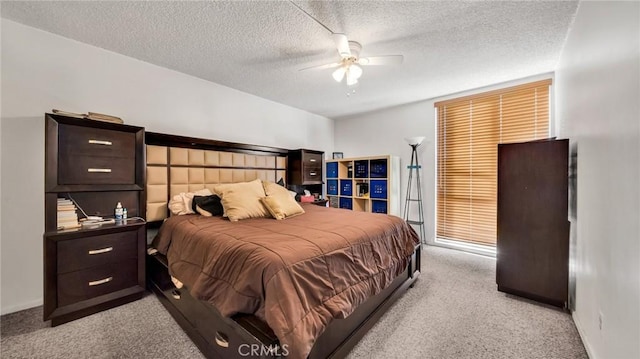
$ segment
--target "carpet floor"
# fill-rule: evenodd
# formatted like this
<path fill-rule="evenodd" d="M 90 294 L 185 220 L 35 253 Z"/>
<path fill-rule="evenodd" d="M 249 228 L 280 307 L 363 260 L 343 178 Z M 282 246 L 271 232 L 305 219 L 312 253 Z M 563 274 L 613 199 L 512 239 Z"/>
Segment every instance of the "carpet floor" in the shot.
<path fill-rule="evenodd" d="M 401 297 L 350 353 L 349 358 L 440 358 L 588 358 L 570 315 L 559 310 L 498 292 L 495 283 L 495 260 L 452 250 L 428 246 L 423 252 L 422 273 L 414 287 Z M 200 352 L 171 317 L 154 295 L 148 294 L 141 300 L 53 328 L 42 320 L 42 307 L 5 315 L 0 318 L 0 358 L 203 358 Z"/>

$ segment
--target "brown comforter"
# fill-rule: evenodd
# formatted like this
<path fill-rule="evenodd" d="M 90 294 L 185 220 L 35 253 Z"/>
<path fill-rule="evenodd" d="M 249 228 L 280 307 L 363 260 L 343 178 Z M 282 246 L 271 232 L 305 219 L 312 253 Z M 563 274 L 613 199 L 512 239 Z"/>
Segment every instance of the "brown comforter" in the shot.
<path fill-rule="evenodd" d="M 173 216 L 164 223 L 154 241 L 154 246 L 168 258 L 170 274 L 184 283 L 194 297 L 211 302 L 225 317 L 237 313 L 252 313 L 264 320 L 273 330 L 282 345 L 286 345 L 291 358 L 306 358 L 316 340 L 333 318 L 344 318 L 369 297 L 378 293 L 403 271 L 419 240 L 414 230 L 398 217 L 305 205 L 306 214 L 280 221 L 272 219 L 250 219 L 234 222 L 218 217 L 205 217 L 197 215 Z"/>

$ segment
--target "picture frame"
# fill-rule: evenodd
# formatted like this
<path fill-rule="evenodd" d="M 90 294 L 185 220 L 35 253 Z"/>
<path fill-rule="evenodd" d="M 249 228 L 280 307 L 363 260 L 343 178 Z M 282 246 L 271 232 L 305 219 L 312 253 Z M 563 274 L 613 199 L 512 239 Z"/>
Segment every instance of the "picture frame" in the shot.
<path fill-rule="evenodd" d="M 340 159 L 344 158 L 344 156 L 343 152 L 333 152 L 332 155 L 332 159 Z"/>

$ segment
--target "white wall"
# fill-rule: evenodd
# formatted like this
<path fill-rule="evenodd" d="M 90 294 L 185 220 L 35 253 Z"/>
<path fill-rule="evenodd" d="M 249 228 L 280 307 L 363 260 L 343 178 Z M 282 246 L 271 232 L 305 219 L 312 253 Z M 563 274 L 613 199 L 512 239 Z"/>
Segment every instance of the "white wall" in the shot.
<path fill-rule="evenodd" d="M 335 132 L 334 143 L 335 151 L 343 152 L 345 157 L 366 156 L 388 154 L 401 157 L 401 212 L 404 207 L 404 200 L 407 187 L 408 173 L 406 166 L 410 163 L 411 155 L 411 148 L 403 138 L 418 136 L 427 136 L 423 143 L 418 149 L 418 154 L 422 168 L 421 176 L 423 191 L 423 201 L 426 237 L 429 243 L 433 243 L 435 238 L 436 209 L 436 147 L 437 139 L 434 103 L 443 100 L 497 89 L 512 86 L 544 79 L 553 78 L 553 73 L 540 75 L 441 97 L 354 116 L 339 119 L 335 120 Z M 410 212 L 412 219 L 417 218 L 417 210 L 412 208 Z M 553 113 L 549 113 L 553 123 Z"/>
<path fill-rule="evenodd" d="M 577 144 L 577 200 L 576 307 L 573 316 L 591 358 L 640 358 L 640 104 L 640 2 L 581 2 L 562 54 L 556 74 L 557 116 L 561 135 L 569 137 Z M 602 313 L 602 329 L 599 325 L 599 313 Z"/>
<path fill-rule="evenodd" d="M 0 203 L 4 200 L 2 194 L 4 193 L 2 190 L 2 148 L 1 144 L 2 140 L 2 127 L 0 121 Z M 0 205 L 0 259 L 1 261 L 2 245 L 2 206 Z M 2 97 L 2 86 L 0 86 L 0 114 L 2 107 L 1 101 Z M 2 291 L 1 286 L 1 281 L 0 284 L 0 314 L 1 312 L 1 295 Z M 0 264 L 0 282 L 2 277 L 2 269 Z M 0 35 L 0 52 L 2 48 L 2 40 Z M 2 73 L 0 70 L 0 85 L 2 82 Z M 0 69 L 2 65 L 2 56 L 0 56 Z"/>
<path fill-rule="evenodd" d="M 1 227 L 1 314 L 42 304 L 42 250 L 44 187 L 44 114 L 54 108 L 77 112 L 92 111 L 120 116 L 129 124 L 143 126 L 148 131 L 288 148 L 309 148 L 331 152 L 333 148 L 333 120 L 329 119 L 203 80 L 84 44 L 10 21 L 2 18 L 2 53 L 1 166 L 2 221 L 5 225 Z"/>

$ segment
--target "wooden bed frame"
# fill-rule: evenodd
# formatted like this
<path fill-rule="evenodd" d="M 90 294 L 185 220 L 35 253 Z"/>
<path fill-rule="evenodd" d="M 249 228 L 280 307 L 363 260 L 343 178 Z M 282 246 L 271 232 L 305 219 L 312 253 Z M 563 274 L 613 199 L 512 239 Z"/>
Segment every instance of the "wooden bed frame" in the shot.
<path fill-rule="evenodd" d="M 205 356 L 209 358 L 273 358 L 286 357 L 287 350 L 279 346 L 278 340 L 268 325 L 253 315 L 239 314 L 229 318 L 223 317 L 211 304 L 192 298 L 186 288 L 177 289 L 171 280 L 166 257 L 159 254 L 147 256 L 147 282 L 149 289 L 155 293 L 168 311 Z M 407 267 L 385 290 L 361 304 L 349 317 L 332 321 L 324 333 L 317 339 L 309 355 L 309 359 L 334 358 L 343 358 L 390 307 L 415 281 L 420 273 L 420 246 L 417 246 L 409 261 Z M 157 165 L 167 170 L 166 195 L 167 202 L 171 193 L 171 167 L 199 167 L 229 170 L 249 170 L 252 177 L 258 169 L 260 176 L 268 175 L 272 179 L 286 173 L 281 166 L 287 161 L 276 160 L 274 166 L 262 167 L 217 164 L 213 166 L 205 165 L 174 165 L 170 158 L 171 148 L 189 149 L 264 156 L 286 157 L 288 150 L 270 147 L 249 145 L 176 136 L 147 132 L 145 140 L 146 145 L 168 147 L 166 163 Z M 158 228 L 161 222 L 158 218 L 162 206 L 167 207 L 158 196 L 158 188 L 153 188 L 155 199 L 147 197 L 147 209 L 152 208 L 153 213 L 148 212 L 148 229 Z M 155 166 L 148 158 L 148 168 Z M 147 192 L 153 184 L 147 183 Z"/>

